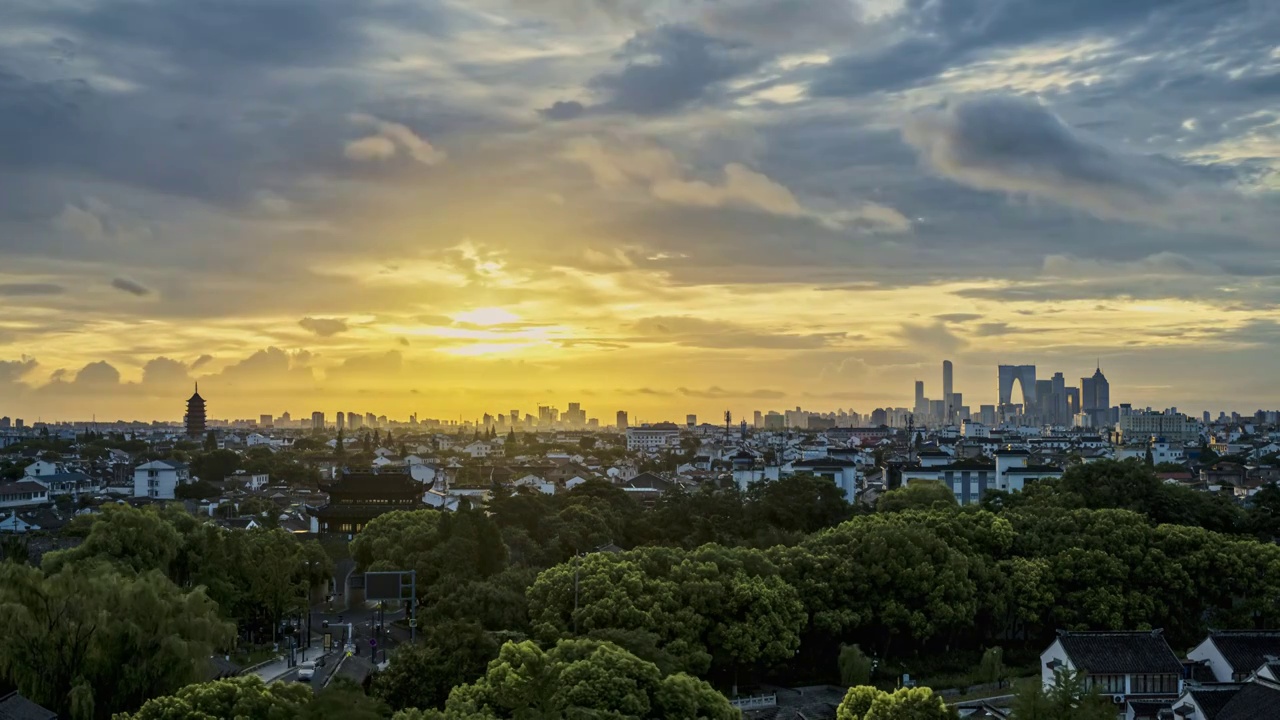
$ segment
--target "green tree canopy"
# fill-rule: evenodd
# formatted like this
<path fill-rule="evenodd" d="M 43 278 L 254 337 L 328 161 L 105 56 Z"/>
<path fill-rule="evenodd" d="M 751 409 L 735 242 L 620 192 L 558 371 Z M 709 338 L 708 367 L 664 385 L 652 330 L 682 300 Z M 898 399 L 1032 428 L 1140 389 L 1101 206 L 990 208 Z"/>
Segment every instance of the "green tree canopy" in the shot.
<path fill-rule="evenodd" d="M 878 499 L 876 507 L 878 512 L 898 512 L 911 509 L 930 509 L 956 507 L 957 503 L 954 495 L 948 487 L 940 482 L 930 481 L 911 481 L 906 486 L 886 492 Z"/>
<path fill-rule="evenodd" d="M 657 667 L 611 643 L 588 640 L 564 640 L 546 652 L 532 642 L 506 643 L 483 677 L 473 684 L 456 687 L 447 701 L 444 717 L 450 720 L 471 720 L 475 718 L 512 718 L 548 720 L 577 717 L 607 717 L 649 719 L 685 718 L 715 720 L 732 720 L 741 714 L 706 683 L 684 674 L 663 676 Z"/>
<path fill-rule="evenodd" d="M 395 710 L 410 708 L 442 708 L 453 687 L 473 682 L 485 674 L 489 662 L 497 656 L 500 644 L 476 622 L 429 623 L 416 642 L 401 646 L 392 654 L 387 669 L 375 675 L 371 692 Z"/>
<path fill-rule="evenodd" d="M 94 517 L 85 541 L 73 549 L 48 553 L 42 563 L 47 571 L 54 573 L 68 564 L 91 559 L 105 560 L 134 572 L 143 572 L 155 569 L 167 574 L 178 555 L 182 542 L 182 537 L 174 525 L 161 515 L 162 511 L 156 508 L 139 509 L 126 505 L 105 505 L 100 515 Z"/>
<path fill-rule="evenodd" d="M 958 717 L 954 709 L 948 708 L 942 699 L 927 688 L 901 688 L 890 694 L 868 686 L 851 687 L 837 710 L 837 720 L 951 720 Z"/>
<path fill-rule="evenodd" d="M 216 605 L 199 589 L 185 593 L 155 569 L 137 576 L 125 575 L 105 563 L 84 562 L 65 566 L 56 574 L 48 575 L 37 569 L 10 563 L 0 564 L 0 637 L 0 673 L 29 698 L 64 715 L 69 714 L 74 689 L 80 711 L 91 705 L 94 717 L 107 718 L 115 712 L 135 709 L 148 699 L 174 691 L 204 675 L 213 649 L 228 647 L 235 629 L 218 618 Z"/>
<path fill-rule="evenodd" d="M 257 675 L 248 675 L 209 682 L 189 685 L 170 695 L 150 699 L 135 713 L 121 716 L 119 720 L 219 720 L 233 718 L 264 720 L 293 720 L 314 697 L 310 687 L 304 684 L 288 683 L 265 684 Z"/>

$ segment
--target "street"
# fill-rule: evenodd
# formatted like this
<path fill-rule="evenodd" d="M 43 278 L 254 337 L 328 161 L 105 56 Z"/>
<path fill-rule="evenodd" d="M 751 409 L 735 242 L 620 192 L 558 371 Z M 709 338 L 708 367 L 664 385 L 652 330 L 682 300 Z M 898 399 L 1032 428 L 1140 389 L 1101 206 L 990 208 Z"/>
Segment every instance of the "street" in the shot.
<path fill-rule="evenodd" d="M 308 684 L 317 692 L 342 665 L 343 674 L 358 680 L 372 670 L 373 665 L 384 660 L 389 651 L 402 642 L 407 641 L 407 631 L 397 627 L 393 628 L 392 623 L 405 617 L 404 608 L 380 611 L 377 607 L 335 611 L 322 604 L 313 608 L 310 617 L 311 638 L 310 647 L 298 648 L 296 657 L 299 664 L 323 656 L 325 665 L 318 668 Z M 298 667 L 286 668 L 286 661 L 263 668 L 257 673 L 269 682 L 298 682 Z M 330 637 L 330 648 L 325 650 L 325 635 Z M 342 662 L 349 648 L 354 656 Z M 380 636 L 376 628 L 380 622 L 384 627 Z M 346 637 L 350 628 L 351 638 Z"/>

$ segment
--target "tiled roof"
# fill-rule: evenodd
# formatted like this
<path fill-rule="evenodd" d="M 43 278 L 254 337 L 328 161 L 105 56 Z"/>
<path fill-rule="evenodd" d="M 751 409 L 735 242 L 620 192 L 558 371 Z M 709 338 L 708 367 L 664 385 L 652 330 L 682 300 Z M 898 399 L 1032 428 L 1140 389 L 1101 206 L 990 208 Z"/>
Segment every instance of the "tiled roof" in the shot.
<path fill-rule="evenodd" d="M 57 720 L 57 714 L 31 701 L 15 692 L 0 697 L 0 720 Z"/>
<path fill-rule="evenodd" d="M 1259 682 L 1246 685 L 1230 699 L 1213 720 L 1280 720 L 1280 688 Z"/>
<path fill-rule="evenodd" d="M 6 495 L 20 493 L 41 493 L 47 490 L 46 486 L 34 481 L 18 481 L 14 482 L 0 483 L 0 495 Z"/>
<path fill-rule="evenodd" d="M 1230 702 L 1243 686 L 1237 684 L 1223 684 L 1219 685 L 1209 685 L 1190 690 L 1191 697 L 1200 708 L 1205 716 L 1202 720 L 1215 720 L 1224 707 Z"/>
<path fill-rule="evenodd" d="M 1059 632 L 1059 639 L 1071 660 L 1076 666 L 1092 674 L 1166 673 L 1181 674 L 1182 666 L 1160 631 L 1146 632 Z"/>
<path fill-rule="evenodd" d="M 1210 639 L 1235 673 L 1248 673 L 1256 670 L 1272 656 L 1280 656 L 1280 631 L 1231 631 L 1210 631 Z"/>

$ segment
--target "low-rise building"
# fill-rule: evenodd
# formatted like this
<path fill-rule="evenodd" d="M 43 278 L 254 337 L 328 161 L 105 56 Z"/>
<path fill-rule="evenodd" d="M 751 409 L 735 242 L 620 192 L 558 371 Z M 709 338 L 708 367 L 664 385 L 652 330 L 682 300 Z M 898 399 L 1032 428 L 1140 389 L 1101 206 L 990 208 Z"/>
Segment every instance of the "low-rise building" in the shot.
<path fill-rule="evenodd" d="M 134 471 L 134 497 L 146 497 L 156 499 L 175 499 L 177 486 L 190 483 L 189 467 L 184 463 L 165 460 L 155 460 L 137 466 Z"/>
<path fill-rule="evenodd" d="M 1175 697 L 1183 691 L 1183 666 L 1168 644 L 1160 630 L 1131 632 L 1115 631 L 1087 632 L 1059 631 L 1057 639 L 1041 654 L 1042 683 L 1047 691 L 1055 686 L 1060 671 L 1083 673 L 1086 685 L 1122 707 L 1130 700 L 1148 697 Z"/>
<path fill-rule="evenodd" d="M 1212 630 L 1205 639 L 1188 653 L 1188 659 L 1205 663 L 1219 683 L 1242 682 L 1266 663 L 1280 657 L 1280 630 Z"/>
<path fill-rule="evenodd" d="M 638 427 L 628 427 L 626 433 L 628 450 L 632 452 L 642 451 L 651 452 L 659 451 L 664 449 L 678 447 L 680 438 L 680 429 L 672 423 L 655 424 Z"/>
<path fill-rule="evenodd" d="M 33 480 L 24 480 L 20 481 L 0 483 L 0 508 L 12 508 L 29 507 L 48 503 L 50 500 L 48 488 L 40 483 Z"/>

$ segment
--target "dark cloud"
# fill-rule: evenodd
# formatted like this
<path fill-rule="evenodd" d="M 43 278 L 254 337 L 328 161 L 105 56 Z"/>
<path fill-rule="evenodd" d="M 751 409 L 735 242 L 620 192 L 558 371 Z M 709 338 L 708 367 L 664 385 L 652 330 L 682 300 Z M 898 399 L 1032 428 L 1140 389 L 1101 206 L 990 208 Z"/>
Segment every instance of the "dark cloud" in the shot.
<path fill-rule="evenodd" d="M 1170 202 L 1181 185 L 1187 183 L 1173 163 L 1124 155 L 1082 138 L 1047 108 L 1035 102 L 1009 97 L 980 97 L 950 104 L 943 110 L 919 114 L 905 127 L 903 135 L 935 171 L 958 182 L 981 189 L 1038 196 L 1088 211 L 1101 217 L 1149 219 L 1160 214 L 1158 208 Z"/>
<path fill-rule="evenodd" d="M 710 5 L 702 16 L 702 27 L 716 36 L 749 42 L 759 46 L 781 49 L 804 49 L 809 50 L 829 44 L 846 44 L 854 40 L 862 29 L 859 4 L 848 0 L 721 0 Z"/>
<path fill-rule="evenodd" d="M 331 337 L 347 330 L 348 326 L 347 322 L 343 319 L 339 318 L 321 318 L 305 317 L 298 322 L 300 327 L 313 333 L 320 337 Z"/>
<path fill-rule="evenodd" d="M 616 57 L 625 64 L 621 70 L 597 75 L 587 86 L 604 99 L 598 104 L 590 107 L 585 111 L 615 112 L 654 115 L 672 112 L 702 98 L 716 84 L 748 70 L 759 63 L 761 59 L 740 46 L 711 37 L 695 29 L 673 24 L 635 34 L 623 47 Z"/>
<path fill-rule="evenodd" d="M 149 295 L 152 291 L 148 288 L 135 281 L 125 277 L 116 277 L 111 282 L 111 286 L 124 292 L 137 296 L 144 296 Z"/>
<path fill-rule="evenodd" d="M 949 314 L 934 315 L 934 319 L 949 323 L 963 323 L 983 318 L 983 314 L 971 313 L 947 313 Z"/>
<path fill-rule="evenodd" d="M 1136 0 L 1118 3 L 1107 0 L 1082 0 L 1070 3 L 1056 3 L 1043 0 L 909 0 L 899 12 L 869 27 L 867 36 L 890 39 L 838 59 L 815 72 L 809 91 L 821 96 L 850 96 L 879 91 L 899 90 L 935 79 L 943 72 L 1004 48 L 1087 32 L 1122 33 L 1163 8 L 1193 6 L 1195 1 Z M 1223 5 L 1244 5 L 1244 1 L 1230 0 Z"/>
<path fill-rule="evenodd" d="M 65 290 L 63 286 L 50 283 L 6 283 L 0 285 L 0 296 L 35 296 L 64 294 Z"/>
<path fill-rule="evenodd" d="M 582 116 L 585 111 L 585 107 L 580 103 L 576 101 L 557 101 L 547 108 L 538 111 L 545 118 L 551 120 L 567 120 L 576 118 Z"/>
<path fill-rule="evenodd" d="M 196 360 L 191 363 L 190 368 L 194 370 L 203 366 L 214 359 L 213 356 L 206 354 L 201 354 Z"/>
<path fill-rule="evenodd" d="M 203 73 L 229 73 L 252 65 L 313 67 L 315 63 L 348 60 L 373 52 L 366 30 L 373 23 L 392 23 L 401 29 L 443 35 L 456 27 L 438 4 L 391 0 L 371 3 L 350 3 L 339 0 L 266 0 L 221 2 L 208 0 L 175 3 L 162 0 L 125 0 L 121 2 L 97 2 L 47 5 L 33 14 L 37 19 L 63 28 L 92 43 L 144 49 L 162 53 L 167 61 Z"/>

